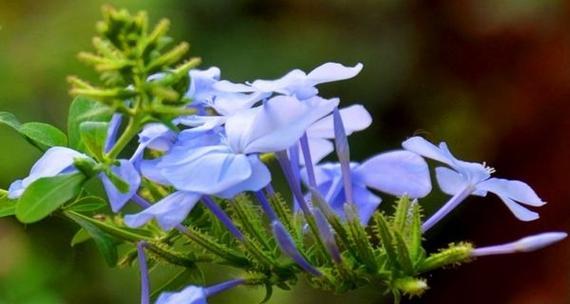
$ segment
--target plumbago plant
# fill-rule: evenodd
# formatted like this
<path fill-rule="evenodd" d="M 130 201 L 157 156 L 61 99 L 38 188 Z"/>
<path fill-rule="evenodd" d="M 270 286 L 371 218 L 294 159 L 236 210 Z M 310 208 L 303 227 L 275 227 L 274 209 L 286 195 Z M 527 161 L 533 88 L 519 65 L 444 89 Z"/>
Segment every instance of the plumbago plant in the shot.
<path fill-rule="evenodd" d="M 403 296 L 419 296 L 429 288 L 424 275 L 432 270 L 469 261 L 481 256 L 536 250 L 567 237 L 564 232 L 549 232 L 527 237 L 511 243 L 479 248 L 468 242 L 457 242 L 430 254 L 422 246 L 423 235 L 470 195 L 485 196 L 489 193 L 497 195 L 519 220 L 528 221 L 538 219 L 538 214 L 524 206 L 538 207 L 545 204 L 526 183 L 492 177 L 493 170 L 485 165 L 456 159 L 444 142 L 437 146 L 420 137 L 412 137 L 404 141 L 401 149 L 375 155 L 360 163 L 350 161 L 347 136 L 371 125 L 371 117 L 362 105 L 340 107 L 338 98 L 327 99 L 318 95 L 318 84 L 356 77 L 363 64 L 348 67 L 335 63 L 326 63 L 307 73 L 295 69 L 278 80 L 257 80 L 242 84 L 221 80 L 219 68 L 196 69 L 200 59 L 182 60 L 189 47 L 187 43 L 173 44 L 167 33 L 169 22 L 164 19 L 151 29 L 145 13 L 131 14 L 127 11 L 104 7 L 104 20 L 97 24 L 98 36 L 93 39 L 94 52 L 79 53 L 79 58 L 96 69 L 100 76 L 99 86 L 73 76 L 69 78 L 72 94 L 77 96 L 70 106 L 67 135 L 51 125 L 35 122 L 20 124 L 13 115 L 6 112 L 0 114 L 0 122 L 13 128 L 44 153 L 24 179 L 14 181 L 3 195 L 0 210 L 2 216 L 15 215 L 22 223 L 34 223 L 52 215 L 65 217 L 81 227 L 72 240 L 72 246 L 92 239 L 109 265 L 127 267 L 138 264 L 141 276 L 141 303 L 206 303 L 208 298 L 241 285 L 266 287 L 268 302 L 274 288 L 289 289 L 301 278 L 315 288 L 340 293 L 371 285 L 392 295 L 397 303 Z M 426 158 L 442 164 L 434 170 L 441 191 L 452 196 L 438 211 L 425 220 L 419 200 L 433 190 Z M 204 264 L 219 264 L 241 270 L 241 275 L 220 283 L 205 285 L 200 268 Z M 167 263 L 180 269 L 164 286 L 150 287 L 149 269 L 160 268 Z M 392 214 L 377 211 L 381 199 L 378 192 L 396 197 Z M 272 178 L 282 173 L 289 188 L 276 190 L 272 185 Z M 321 163 L 334 150 L 339 163 Z M 269 164 L 278 162 L 281 172 L 271 172 Z"/>

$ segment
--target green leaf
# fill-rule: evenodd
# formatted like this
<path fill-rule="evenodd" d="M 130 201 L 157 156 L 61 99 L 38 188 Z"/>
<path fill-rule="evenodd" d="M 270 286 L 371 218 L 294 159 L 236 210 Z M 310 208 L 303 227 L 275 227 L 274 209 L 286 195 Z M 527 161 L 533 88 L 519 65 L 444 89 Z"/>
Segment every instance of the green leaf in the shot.
<path fill-rule="evenodd" d="M 260 303 L 261 304 L 269 302 L 273 294 L 273 288 L 271 284 L 265 284 L 265 290 L 266 288 L 265 296 Z"/>
<path fill-rule="evenodd" d="M 163 291 L 170 291 L 179 290 L 184 287 L 190 284 L 199 285 L 204 285 L 205 281 L 204 273 L 202 271 L 195 263 L 193 267 L 186 268 L 177 273 L 173 278 L 158 288 L 152 291 L 151 298 L 155 298 L 159 296 Z"/>
<path fill-rule="evenodd" d="M 7 192 L 2 191 L 5 192 L 0 195 L 0 217 L 4 217 L 11 216 L 15 214 L 15 209 L 17 201 L 18 200 L 10 200 L 7 196 Z"/>
<path fill-rule="evenodd" d="M 34 145 L 43 151 L 50 147 L 57 146 L 67 146 L 67 137 L 61 130 L 49 124 L 37 122 L 32 122 L 21 124 L 14 115 L 8 112 L 0 112 L 0 124 L 3 124 L 12 128 L 22 135 Z"/>
<path fill-rule="evenodd" d="M 394 236 L 397 252 L 399 264 L 402 266 L 404 272 L 411 275 L 414 271 L 413 263 L 411 259 L 409 250 L 407 245 L 403 237 L 399 231 L 394 231 Z"/>
<path fill-rule="evenodd" d="M 118 254 L 116 244 L 116 240 L 110 235 L 106 233 L 90 221 L 86 220 L 86 217 L 82 216 L 79 216 L 79 214 L 70 212 L 66 212 L 66 215 L 78 224 L 92 237 L 96 244 L 100 252 L 103 256 L 108 265 L 112 267 L 116 265 L 118 258 Z"/>
<path fill-rule="evenodd" d="M 67 210 L 63 212 L 70 217 L 79 218 L 84 221 L 89 222 L 103 231 L 119 239 L 135 242 L 142 240 L 153 240 L 149 235 L 140 234 L 141 230 L 136 230 L 120 227 L 118 227 L 113 224 L 104 221 L 98 220 L 92 218 L 76 212 L 71 210 Z"/>
<path fill-rule="evenodd" d="M 410 207 L 411 203 L 410 198 L 404 195 L 400 198 L 396 204 L 396 209 L 393 220 L 392 227 L 397 231 L 403 232 L 406 227 Z"/>
<path fill-rule="evenodd" d="M 80 131 L 81 139 L 90 153 L 100 160 L 104 159 L 103 158 L 105 140 L 106 140 L 108 128 L 108 123 L 104 122 L 99 122 L 87 121 L 80 124 Z"/>
<path fill-rule="evenodd" d="M 425 255 L 424 250 L 421 245 L 422 239 L 422 233 L 421 224 L 422 226 L 421 217 L 421 207 L 417 202 L 412 205 L 411 225 L 410 223 L 408 235 L 409 235 L 409 242 L 410 252 L 412 260 L 417 262 L 421 260 Z"/>
<path fill-rule="evenodd" d="M 14 130 L 18 130 L 19 129 L 21 124 L 13 114 L 8 112 L 0 112 L 0 123 L 10 127 L 14 129 Z"/>
<path fill-rule="evenodd" d="M 393 245 L 394 243 L 392 233 L 386 220 L 382 213 L 376 212 L 373 217 L 376 224 L 375 229 L 379 239 L 386 253 L 389 262 L 393 265 L 397 266 L 399 262 L 398 261 L 398 256 L 396 251 Z"/>
<path fill-rule="evenodd" d="M 78 199 L 65 208 L 66 210 L 70 210 L 78 212 L 90 212 L 102 209 L 107 206 L 107 202 L 103 198 L 96 196 L 85 196 Z"/>
<path fill-rule="evenodd" d="M 90 239 L 91 239 L 91 235 L 85 230 L 86 229 L 80 228 L 74 235 L 71 241 L 70 245 L 73 247 Z"/>
<path fill-rule="evenodd" d="M 16 216 L 22 223 L 32 223 L 41 220 L 66 202 L 75 197 L 81 191 L 81 186 L 86 179 L 84 175 L 79 173 L 68 174 L 41 178 L 35 181 L 28 187 L 19 200 L 16 206 Z"/>
<path fill-rule="evenodd" d="M 85 121 L 109 121 L 112 111 L 109 107 L 85 97 L 79 96 L 74 99 L 70 107 L 68 118 L 68 126 L 69 146 L 74 149 L 82 151 L 85 151 L 83 143 L 81 141 L 80 128 L 80 124 Z"/>

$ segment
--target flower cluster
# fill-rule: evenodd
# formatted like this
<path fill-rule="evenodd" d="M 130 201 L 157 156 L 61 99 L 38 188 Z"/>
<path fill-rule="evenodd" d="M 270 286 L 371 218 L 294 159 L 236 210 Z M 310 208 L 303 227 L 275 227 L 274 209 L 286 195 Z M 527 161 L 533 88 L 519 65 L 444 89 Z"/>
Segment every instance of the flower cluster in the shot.
<path fill-rule="evenodd" d="M 91 101 L 77 100 L 71 108 L 83 109 L 83 120 L 78 124 L 80 139 L 76 145 L 49 147 L 24 179 L 13 182 L 7 193 L 8 199 L 16 200 L 15 215 L 24 222 L 35 222 L 59 208 L 100 243 L 108 235 L 135 245 L 141 271 L 142 303 L 151 303 L 147 259 L 161 260 L 191 269 L 202 260 L 244 268 L 245 275 L 207 288 L 192 284 L 176 292 L 163 292 L 155 303 L 206 303 L 207 298 L 240 285 L 285 287 L 295 282 L 297 274 L 303 274 L 316 287 L 341 292 L 379 280 L 399 300 L 400 294 L 419 295 L 427 288 L 425 281 L 417 276 L 429 270 L 487 255 L 536 250 L 564 238 L 566 233 L 554 232 L 525 238 L 513 243 L 474 249 L 470 243 L 453 244 L 436 254 L 428 255 L 421 246 L 422 235 L 471 195 L 484 196 L 490 192 L 497 195 L 519 220 L 528 221 L 538 219 L 537 213 L 522 205 L 537 207 L 545 204 L 528 185 L 522 182 L 491 177 L 492 170 L 485 165 L 456 159 L 443 142 L 438 147 L 418 136 L 403 141 L 402 148 L 375 155 L 360 162 L 351 161 L 347 136 L 368 127 L 373 120 L 363 105 L 341 106 L 339 98 L 326 98 L 319 95 L 318 85 L 353 78 L 359 74 L 364 65 L 345 66 L 337 63 L 326 63 L 307 73 L 296 69 L 275 80 L 256 80 L 239 84 L 222 79 L 218 67 L 201 70 L 183 64 L 177 68 L 167 68 L 174 60 L 164 61 L 161 69 L 156 67 L 158 58 L 141 59 L 149 67 L 144 74 L 125 75 L 104 71 L 115 79 L 132 80 L 113 94 L 85 85 L 82 94 L 101 101 L 114 115 L 101 116 Z M 446 165 L 435 169 L 439 189 L 452 197 L 434 214 L 422 223 L 420 201 L 433 190 L 427 158 Z M 100 180 L 113 213 L 105 220 L 94 219 L 84 201 L 93 196 L 84 183 L 93 176 Z M 396 211 L 391 218 L 378 211 L 382 197 L 397 197 Z M 120 20 L 140 20 L 112 9 L 108 14 L 108 26 L 121 26 Z M 288 188 L 277 192 L 272 182 L 281 173 L 285 178 Z M 129 35 L 106 37 L 108 48 Z M 141 207 L 139 212 L 122 211 L 129 201 Z M 178 243 L 181 235 L 191 240 L 190 248 Z M 50 207 L 37 206 L 38 196 L 44 197 Z M 136 148 L 130 150 L 128 145 L 136 135 L 139 139 Z M 334 151 L 339 162 L 325 161 Z M 159 28 L 144 40 L 164 32 Z M 291 205 L 282 198 L 290 194 Z M 132 254 L 124 258 L 132 264 Z M 281 170 L 272 165 L 275 159 Z M 181 246 L 189 252 L 179 253 Z"/>

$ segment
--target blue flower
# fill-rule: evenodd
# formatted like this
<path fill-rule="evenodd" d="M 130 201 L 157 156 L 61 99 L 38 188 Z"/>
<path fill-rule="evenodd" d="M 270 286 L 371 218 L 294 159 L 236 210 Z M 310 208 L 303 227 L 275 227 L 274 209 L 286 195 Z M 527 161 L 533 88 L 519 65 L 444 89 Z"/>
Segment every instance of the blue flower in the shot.
<path fill-rule="evenodd" d="M 307 131 L 307 133 L 311 158 L 314 164 L 318 163 L 329 154 L 334 151 L 334 144 L 330 141 L 335 138 L 334 129 L 333 116 L 330 115 L 314 123 Z M 340 109 L 339 112 L 345 127 L 345 132 L 347 136 L 357 131 L 363 130 L 370 126 L 372 119 L 368 111 L 361 105 L 353 105 L 346 108 Z M 304 165 L 304 158 L 301 150 L 300 163 Z"/>
<path fill-rule="evenodd" d="M 178 292 L 164 292 L 160 295 L 155 304 L 207 304 L 207 298 L 229 290 L 245 283 L 245 279 L 233 279 L 208 287 L 200 287 L 191 285 Z"/>
<path fill-rule="evenodd" d="M 244 93 L 225 90 L 223 86 L 216 86 L 220 81 L 220 70 L 216 67 L 212 67 L 206 70 L 191 70 L 189 73 L 191 81 L 189 89 L 185 96 L 192 100 L 191 105 L 198 108 L 199 111 L 205 107 L 214 109 L 219 115 L 228 116 L 233 114 L 241 110 L 249 108 L 269 95 L 261 92 Z"/>
<path fill-rule="evenodd" d="M 538 250 L 551 245 L 564 239 L 567 237 L 567 233 L 563 232 L 549 232 L 528 236 L 513 242 L 485 247 L 477 248 L 472 251 L 472 256 L 477 257 L 491 255 L 508 254 L 522 252 L 529 252 Z"/>
<path fill-rule="evenodd" d="M 13 182 L 9 188 L 8 198 L 12 199 L 16 199 L 20 197 L 28 186 L 38 179 L 45 177 L 49 177 L 76 172 L 78 171 L 73 165 L 75 160 L 80 158 L 91 159 L 86 155 L 66 147 L 52 147 L 46 151 L 44 155 L 35 163 L 30 172 L 29 176 L 23 179 Z M 101 173 L 98 177 L 101 179 L 107 194 L 111 207 L 114 212 L 118 212 L 136 192 L 140 185 L 140 176 L 131 162 L 124 160 L 120 160 L 119 164 L 111 167 L 112 172 L 129 184 L 129 189 L 125 194 L 118 190 L 105 174 Z"/>
<path fill-rule="evenodd" d="M 176 293 L 170 292 L 165 292 L 160 295 L 155 304 L 207 304 L 206 296 L 204 288 L 195 286 L 188 286 L 181 291 Z"/>
<path fill-rule="evenodd" d="M 71 149 L 64 147 L 52 147 L 46 151 L 42 157 L 34 164 L 30 171 L 30 173 L 25 179 L 13 181 L 8 190 L 8 197 L 11 199 L 16 199 L 20 197 L 28 186 L 40 178 L 57 176 L 57 175 L 77 172 L 77 169 L 73 165 L 75 159 L 82 158 L 90 159 L 86 155 Z"/>
<path fill-rule="evenodd" d="M 353 201 L 356 205 L 361 223 L 367 223 L 374 212 L 381 202 L 381 198 L 374 194 L 369 188 L 393 195 L 398 196 L 408 195 L 412 198 L 422 198 L 431 192 L 431 183 L 427 163 L 420 157 L 413 153 L 406 151 L 393 151 L 376 155 L 361 164 L 352 162 L 350 166 L 353 196 Z M 318 190 L 336 213 L 344 218 L 344 211 L 343 206 L 346 201 L 343 185 L 343 176 L 341 165 L 337 163 L 325 163 L 315 167 L 315 177 Z M 304 169 L 303 179 L 305 184 L 309 184 L 306 172 Z"/>
<path fill-rule="evenodd" d="M 126 224 L 135 227 L 140 226 L 154 217 L 164 229 L 169 229 L 180 223 L 187 215 L 202 195 L 213 195 L 224 198 L 231 198 L 244 191 L 258 191 L 269 184 L 271 177 L 269 170 L 259 159 L 257 154 L 284 150 L 294 144 L 314 122 L 329 114 L 338 105 L 338 100 L 328 100 L 316 97 L 302 102 L 293 97 L 279 96 L 267 101 L 261 106 L 241 111 L 228 118 L 224 127 L 196 133 L 193 129 L 186 130 L 180 133 L 176 142 L 163 157 L 154 160 L 142 161 L 141 168 L 143 175 L 161 184 L 173 186 L 179 193 L 173 195 L 185 197 L 181 200 L 170 199 L 171 195 L 138 214 L 126 216 Z M 179 206 L 183 203 L 184 207 Z"/>
<path fill-rule="evenodd" d="M 403 142 L 403 147 L 408 150 L 430 159 L 436 160 L 449 166 L 436 168 L 436 176 L 441 190 L 447 194 L 454 196 L 433 216 L 424 223 L 424 230 L 428 229 L 446 215 L 467 197 L 471 195 L 485 196 L 490 192 L 496 194 L 519 220 L 528 221 L 540 218 L 538 214 L 525 208 L 521 204 L 532 206 L 541 206 L 545 204 L 527 184 L 520 181 L 492 178 L 490 174 L 495 171 L 483 164 L 458 160 L 451 153 L 446 144 L 441 142 L 439 148 L 421 137 L 413 137 Z"/>
<path fill-rule="evenodd" d="M 353 67 L 347 67 L 337 63 L 326 63 L 307 73 L 297 69 L 293 70 L 281 78 L 274 80 L 256 80 L 247 85 L 231 83 L 227 81 L 221 81 L 213 86 L 219 89 L 232 92 L 253 92 L 271 94 L 273 93 L 290 96 L 295 96 L 300 100 L 304 100 L 315 96 L 319 93 L 315 86 L 319 84 L 341 80 L 349 79 L 355 77 L 362 69 L 363 65 L 359 63 Z"/>

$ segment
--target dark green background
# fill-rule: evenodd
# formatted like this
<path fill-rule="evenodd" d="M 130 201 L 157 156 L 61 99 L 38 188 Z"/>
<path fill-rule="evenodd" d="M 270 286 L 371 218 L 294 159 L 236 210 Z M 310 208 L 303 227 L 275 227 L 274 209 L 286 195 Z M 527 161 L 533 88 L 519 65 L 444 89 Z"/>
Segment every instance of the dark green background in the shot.
<path fill-rule="evenodd" d="M 70 102 L 65 76 L 73 73 L 93 80 L 95 75 L 74 58 L 78 51 L 88 49 L 103 2 L 134 10 L 145 9 L 154 20 L 163 17 L 171 18 L 174 37 L 192 42 L 192 54 L 203 58 L 203 68 L 213 65 L 221 67 L 223 78 L 238 81 L 278 77 L 293 68 L 308 70 L 327 61 L 337 61 L 349 65 L 362 62 L 365 68 L 357 78 L 343 82 L 321 86 L 322 96 L 339 96 L 344 104 L 363 103 L 373 115 L 374 126 L 350 138 L 353 158 L 359 161 L 378 151 L 397 148 L 402 139 L 419 133 L 435 141 L 446 140 L 457 155 L 469 160 L 485 160 L 496 168 L 499 176 L 527 180 L 549 204 L 540 209 L 542 219 L 532 223 L 517 222 L 497 198 L 471 198 L 448 219 L 427 235 L 427 247 L 434 248 L 456 240 L 469 240 L 482 245 L 504 242 L 532 233 L 555 229 L 569 230 L 570 114 L 570 6 L 564 1 L 515 0 L 427 1 L 321 1 L 288 0 L 284 1 L 161 0 L 151 1 L 6 1 L 0 0 L 0 109 L 13 112 L 23 121 L 45 121 L 64 128 L 66 110 Z M 24 226 L 11 219 L 0 219 L 0 303 L 136 303 L 138 299 L 138 277 L 135 270 L 108 269 L 92 244 L 69 248 L 69 241 L 76 227 L 56 217 L 34 225 Z M 432 289 L 417 303 L 570 303 L 570 243 L 566 242 L 537 253 L 489 258 L 450 271 L 438 271 L 427 277 Z M 38 152 L 5 127 L 0 132 L 0 186 L 5 189 L 12 180 L 26 175 Z M 272 303 L 383 303 L 373 287 L 339 297 L 300 286 L 291 292 L 278 291 Z M 212 299 L 210 303 L 258 303 L 263 297 L 263 291 L 242 288 Z M 429 213 L 440 204 L 444 196 L 437 194 L 423 203 Z M 212 270 L 211 279 L 225 271 Z"/>

